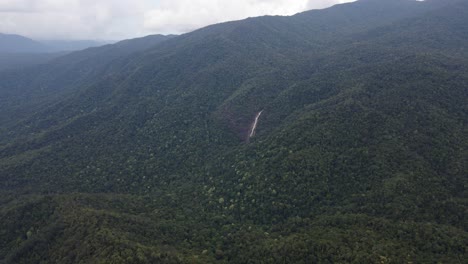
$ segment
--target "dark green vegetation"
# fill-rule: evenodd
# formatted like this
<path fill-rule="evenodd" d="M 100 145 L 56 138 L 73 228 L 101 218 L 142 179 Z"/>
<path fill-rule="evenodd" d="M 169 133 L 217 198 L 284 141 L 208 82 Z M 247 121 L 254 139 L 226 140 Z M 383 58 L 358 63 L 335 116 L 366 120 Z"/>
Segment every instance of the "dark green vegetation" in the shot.
<path fill-rule="evenodd" d="M 0 71 L 18 69 L 24 68 L 32 66 L 46 64 L 54 59 L 64 55 L 64 53 L 0 53 Z"/>
<path fill-rule="evenodd" d="M 363 1 L 319 11 L 306 12 L 292 17 L 263 17 L 216 25 L 174 38 L 154 37 L 152 42 L 136 40 L 71 54 L 42 67 L 0 74 L 0 262 L 9 263 L 265 263 L 465 263 L 468 258 L 467 188 L 468 183 L 468 4 L 463 1 Z M 246 143 L 248 131 L 257 113 L 263 109 L 256 136 Z"/>

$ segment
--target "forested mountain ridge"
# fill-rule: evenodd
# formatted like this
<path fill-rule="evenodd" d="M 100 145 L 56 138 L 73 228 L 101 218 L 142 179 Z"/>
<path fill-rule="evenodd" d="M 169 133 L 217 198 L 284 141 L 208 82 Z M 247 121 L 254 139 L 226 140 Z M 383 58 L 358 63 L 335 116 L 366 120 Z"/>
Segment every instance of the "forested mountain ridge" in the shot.
<path fill-rule="evenodd" d="M 15 122 L 22 117 L 35 112 L 36 108 L 40 108 L 48 105 L 54 102 L 54 98 L 61 98 L 103 78 L 110 78 L 114 73 L 122 70 L 125 66 L 126 61 L 130 55 L 143 51 L 174 36 L 155 35 L 137 39 L 122 41 L 115 44 L 92 48 L 72 53 L 58 58 L 48 64 L 37 67 L 31 67 L 20 70 L 0 72 L 2 81 L 0 84 L 0 114 L 2 117 L 2 123 L 0 130 L 10 123 L 10 119 Z"/>
<path fill-rule="evenodd" d="M 11 34 L 4 34 L 0 33 L 0 71 L 19 69 L 45 64 L 56 58 L 64 55 L 70 52 L 84 49 L 91 47 L 101 46 L 107 43 L 105 42 L 89 41 L 75 41 L 71 40 L 67 41 L 37 41 L 23 36 Z"/>
<path fill-rule="evenodd" d="M 15 69 L 44 63 L 63 54 L 57 53 L 48 53 L 50 52 L 44 44 L 22 36 L 9 34 L 4 34 L 0 33 L 0 71 L 11 69 Z"/>
<path fill-rule="evenodd" d="M 0 53 L 0 71 L 19 69 L 27 67 L 35 66 L 44 64 L 58 57 L 65 55 L 65 53 L 39 53 L 35 54 L 27 53 Z"/>
<path fill-rule="evenodd" d="M 160 42 L 138 53 L 106 52 L 115 46 L 70 55 L 49 65 L 50 72 L 12 72 L 0 76 L 1 117 L 0 160 L 1 197 L 0 202 L 1 231 L 0 258 L 6 263 L 208 263 L 284 263 L 461 263 L 467 256 L 466 193 L 468 165 L 467 117 L 468 57 L 464 48 L 468 42 L 467 3 L 435 1 L 379 1 L 373 0 L 336 6 L 326 10 L 306 12 L 292 17 L 263 17 L 216 25 Z M 258 112 L 262 111 L 255 136 L 246 144 L 247 133 Z"/>

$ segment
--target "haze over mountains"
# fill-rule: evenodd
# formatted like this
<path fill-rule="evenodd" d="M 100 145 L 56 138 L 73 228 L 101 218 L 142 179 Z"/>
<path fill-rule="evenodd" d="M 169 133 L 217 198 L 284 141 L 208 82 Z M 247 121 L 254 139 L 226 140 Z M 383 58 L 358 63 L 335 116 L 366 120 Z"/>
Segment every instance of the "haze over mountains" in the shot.
<path fill-rule="evenodd" d="M 43 44 L 25 37 L 17 35 L 7 34 L 0 34 L 0 49 L 1 53 L 38 53 L 47 52 L 48 48 Z"/>
<path fill-rule="evenodd" d="M 462 263 L 467 257 L 468 113 L 468 5 L 466 1 L 363 0 L 322 10 L 309 11 L 289 17 L 267 16 L 214 25 L 180 36 L 150 36 L 70 53 L 41 66 L 0 72 L 0 234 L 0 263 L 435 263 Z"/>
<path fill-rule="evenodd" d="M 23 36 L 12 34 L 4 34 L 0 33 L 0 53 L 44 53 L 59 52 L 80 50 L 91 47 L 100 46 L 108 43 L 102 42 L 87 40 L 81 40 L 77 41 L 69 40 L 70 41 L 62 40 L 51 40 L 37 41 Z"/>
<path fill-rule="evenodd" d="M 91 47 L 101 46 L 107 44 L 106 42 L 102 42 L 86 40 L 78 41 L 62 41 L 58 40 L 36 41 L 29 38 L 18 35 L 10 34 L 4 34 L 0 33 L 0 70 L 21 68 L 46 63 L 57 57 L 62 56 L 68 52 L 85 49 Z"/>

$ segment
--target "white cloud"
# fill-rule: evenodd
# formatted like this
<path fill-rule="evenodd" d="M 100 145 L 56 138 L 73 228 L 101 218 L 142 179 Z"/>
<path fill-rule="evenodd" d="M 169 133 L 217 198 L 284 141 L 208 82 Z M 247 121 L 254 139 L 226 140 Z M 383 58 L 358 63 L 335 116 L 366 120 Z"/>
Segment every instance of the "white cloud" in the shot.
<path fill-rule="evenodd" d="M 104 39 L 125 38 L 143 34 L 143 13 L 154 6 L 150 0 L 0 0 L 0 32 L 7 33 L 14 33 L 36 38 L 61 39 Z"/>
<path fill-rule="evenodd" d="M 321 8 L 341 2 L 350 2 L 351 0 L 340 1 L 336 0 L 200 0 L 0 0 L 0 32 L 19 34 L 39 39 L 118 39 L 135 37 L 149 34 L 166 33 L 182 33 L 211 24 L 261 15 L 289 15 L 313 8 Z"/>
<path fill-rule="evenodd" d="M 355 0 L 309 0 L 308 9 L 319 9 L 329 7 L 336 4 L 340 4 L 357 1 Z"/>
<path fill-rule="evenodd" d="M 238 0 L 234 1 L 226 0 L 160 0 L 157 7 L 145 13 L 145 28 L 152 31 L 168 33 L 181 33 L 196 29 L 210 24 L 264 15 L 290 15 L 310 9 L 328 7 L 338 3 L 351 2 L 354 0 L 346 0 L 342 1 L 336 0 Z"/>
<path fill-rule="evenodd" d="M 181 0 L 177 1 L 169 0 L 161 0 L 158 7 L 145 13 L 145 27 L 150 30 L 154 31 L 171 32 L 181 33 L 214 23 L 240 19 L 253 16 L 266 15 L 288 15 L 296 13 L 306 9 L 308 0 L 273 0 L 267 1 L 263 0 L 238 0 L 234 1 L 214 0 Z"/>

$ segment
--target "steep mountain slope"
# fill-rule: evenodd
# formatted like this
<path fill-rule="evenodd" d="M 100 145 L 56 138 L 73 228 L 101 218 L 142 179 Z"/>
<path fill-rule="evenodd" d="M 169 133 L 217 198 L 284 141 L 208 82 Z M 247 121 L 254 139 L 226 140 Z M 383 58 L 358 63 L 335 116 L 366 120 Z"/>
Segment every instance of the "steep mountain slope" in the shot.
<path fill-rule="evenodd" d="M 100 80 L 111 77 L 115 72 L 122 72 L 125 68 L 129 55 L 142 51 L 173 37 L 174 36 L 166 36 L 157 35 L 133 40 L 124 41 L 111 45 L 107 45 L 102 47 L 92 48 L 77 52 L 58 58 L 46 65 L 42 65 L 38 67 L 27 68 L 20 71 L 0 72 L 0 77 L 2 81 L 0 85 L 0 117 L 2 121 L 2 125 L 0 125 L 0 131 L 12 122 L 16 122 L 23 117 L 31 114 L 42 108 L 51 104 L 58 98 L 58 101 L 65 96 Z"/>
<path fill-rule="evenodd" d="M 39 53 L 35 54 L 29 53 L 0 53 L 0 71 L 8 70 L 17 69 L 34 66 L 48 63 L 52 60 L 61 56 L 65 55 L 65 53 Z"/>
<path fill-rule="evenodd" d="M 468 3 L 389 1 L 358 2 L 289 17 L 264 17 L 216 25 L 164 41 L 140 54 L 115 46 L 72 54 L 50 64 L 47 71 L 1 75 L 0 99 L 8 104 L 1 105 L 0 172 L 1 187 L 0 204 L 1 233 L 0 258 L 6 263 L 50 262 L 71 263 L 228 263 L 425 263 L 429 262 L 460 263 L 467 257 L 466 194 L 468 163 L 468 90 L 468 55 L 464 49 L 468 41 Z M 256 135 L 247 143 L 249 129 L 260 111 Z M 33 76 L 25 81 L 19 80 L 26 74 Z"/>

